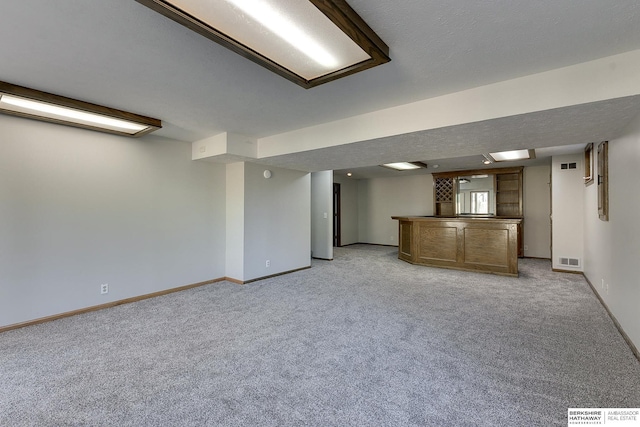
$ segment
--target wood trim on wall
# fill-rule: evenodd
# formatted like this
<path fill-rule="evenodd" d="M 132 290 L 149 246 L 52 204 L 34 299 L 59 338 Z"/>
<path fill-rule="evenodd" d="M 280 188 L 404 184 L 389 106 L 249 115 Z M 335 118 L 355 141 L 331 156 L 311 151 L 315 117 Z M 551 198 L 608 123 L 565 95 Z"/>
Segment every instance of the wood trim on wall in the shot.
<path fill-rule="evenodd" d="M 228 277 L 224 277 L 226 278 L 222 279 L 233 283 L 242 285 L 254 282 L 284 275 L 299 271 L 305 270 L 311 268 L 311 265 L 299 268 L 287 271 L 266 276 L 259 277 L 257 278 L 244 281 Z"/>
<path fill-rule="evenodd" d="M 634 355 L 640 363 L 640 353 L 638 349 L 630 338 L 626 333 L 620 324 L 598 292 L 586 275 L 582 274 L 583 276 L 593 292 L 602 305 L 605 309 L 611 319 L 621 335 L 627 344 Z"/>
<path fill-rule="evenodd" d="M 366 245 L 375 246 L 388 247 L 392 247 L 397 248 L 398 246 L 399 245 L 385 244 L 372 243 L 362 242 L 355 242 L 357 243 L 352 243 L 343 245 L 342 247 L 346 247 L 356 245 Z"/>
<path fill-rule="evenodd" d="M 594 143 L 590 143 L 585 146 L 584 155 L 584 174 L 583 179 L 585 185 L 589 185 L 593 184 L 594 180 L 594 170 L 595 170 L 593 158 L 594 158 Z"/>
<path fill-rule="evenodd" d="M 604 141 L 597 145 L 597 161 L 598 165 L 597 172 L 598 202 L 598 211 L 599 219 L 605 221 L 609 221 L 608 178 L 608 142 Z"/>
<path fill-rule="evenodd" d="M 0 327 L 0 333 L 15 329 L 44 323 L 89 312 L 96 311 L 121 305 L 178 292 L 206 285 L 224 281 L 227 278 L 219 278 L 164 290 L 106 303 L 57 314 L 36 319 Z"/>
<path fill-rule="evenodd" d="M 553 272 L 563 273 L 567 273 L 574 274 L 583 275 L 583 272 L 581 271 L 570 270 L 553 268 L 552 269 Z"/>
<path fill-rule="evenodd" d="M 131 303 L 147 299 L 182 291 L 210 284 L 226 281 L 237 284 L 246 284 L 299 271 L 311 268 L 310 264 L 309 266 L 267 276 L 257 278 L 246 281 L 242 281 L 228 277 L 223 277 L 169 289 L 119 300 L 66 312 L 18 323 L 0 327 L 0 333 L 16 329 L 48 322 L 85 313 L 114 307 L 119 305 Z"/>

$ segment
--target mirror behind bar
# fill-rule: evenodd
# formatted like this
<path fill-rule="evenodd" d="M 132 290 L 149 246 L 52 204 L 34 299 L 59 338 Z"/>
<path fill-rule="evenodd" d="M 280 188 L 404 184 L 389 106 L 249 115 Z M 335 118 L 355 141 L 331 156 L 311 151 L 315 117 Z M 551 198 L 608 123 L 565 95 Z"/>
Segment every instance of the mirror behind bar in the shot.
<path fill-rule="evenodd" d="M 486 217 L 509 218 L 523 218 L 522 194 L 523 182 L 523 167 L 512 167 L 508 168 L 458 171 L 439 173 L 433 173 L 434 183 L 434 216 L 439 217 Z"/>

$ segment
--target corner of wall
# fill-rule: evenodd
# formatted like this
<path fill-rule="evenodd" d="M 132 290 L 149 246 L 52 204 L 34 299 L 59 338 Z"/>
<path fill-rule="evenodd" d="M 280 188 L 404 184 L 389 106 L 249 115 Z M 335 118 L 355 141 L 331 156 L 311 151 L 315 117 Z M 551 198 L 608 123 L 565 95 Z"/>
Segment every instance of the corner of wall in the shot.
<path fill-rule="evenodd" d="M 326 259 L 333 260 L 333 171 L 321 171 L 311 173 L 311 250 L 314 258 Z"/>
<path fill-rule="evenodd" d="M 524 194 L 523 202 L 524 214 L 523 235 L 524 253 L 525 257 L 546 258 L 551 259 L 551 190 L 550 186 L 551 172 L 551 165 L 539 165 L 541 166 L 524 167 Z"/>
<path fill-rule="evenodd" d="M 583 214 L 584 204 L 583 157 L 581 153 L 553 157 L 551 166 L 552 184 L 552 265 L 554 269 L 582 272 L 584 268 L 584 237 Z M 576 163 L 576 167 L 563 169 L 561 165 L 570 163 Z"/>
<path fill-rule="evenodd" d="M 245 162 L 226 164 L 226 196 L 225 241 L 225 276 L 241 281 L 245 281 L 244 274 L 244 230 L 245 226 L 244 222 L 245 214 Z"/>
<path fill-rule="evenodd" d="M 243 280 L 248 281 L 310 266 L 311 228 L 311 182 L 309 173 L 282 168 L 268 167 L 254 163 L 246 162 L 244 173 L 244 253 Z M 265 168 L 272 172 L 268 179 L 264 174 Z"/>

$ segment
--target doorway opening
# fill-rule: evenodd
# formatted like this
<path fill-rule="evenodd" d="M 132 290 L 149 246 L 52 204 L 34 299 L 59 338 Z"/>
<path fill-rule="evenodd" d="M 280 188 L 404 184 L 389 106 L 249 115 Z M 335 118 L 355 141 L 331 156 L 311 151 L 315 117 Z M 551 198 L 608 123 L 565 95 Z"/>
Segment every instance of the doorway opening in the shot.
<path fill-rule="evenodd" d="M 333 186 L 333 247 L 341 247 L 341 238 L 340 209 L 341 211 L 340 202 L 340 183 L 334 183 Z"/>

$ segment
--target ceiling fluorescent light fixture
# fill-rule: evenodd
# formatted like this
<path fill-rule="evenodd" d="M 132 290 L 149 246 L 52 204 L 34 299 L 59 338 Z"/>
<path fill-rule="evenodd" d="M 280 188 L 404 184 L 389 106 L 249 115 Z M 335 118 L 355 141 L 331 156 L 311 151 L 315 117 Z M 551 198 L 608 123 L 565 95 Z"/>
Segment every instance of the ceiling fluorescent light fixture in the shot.
<path fill-rule="evenodd" d="M 390 163 L 381 165 L 381 166 L 401 171 L 412 170 L 423 168 L 427 168 L 427 165 L 421 162 L 398 162 L 394 163 Z"/>
<path fill-rule="evenodd" d="M 522 160 L 535 159 L 535 150 L 531 149 L 521 149 L 523 150 L 502 151 L 504 152 L 489 153 L 490 158 L 492 158 L 495 162 L 510 161 Z"/>
<path fill-rule="evenodd" d="M 305 88 L 313 87 L 390 61 L 388 47 L 349 5 L 343 0 L 306 0 L 293 2 L 289 0 L 135 0 L 140 3 Z"/>
<path fill-rule="evenodd" d="M 156 119 L 56 95 L 3 82 L 0 82 L 0 113 L 30 118 L 39 120 L 116 134 L 137 137 L 161 128 L 161 121 Z"/>

